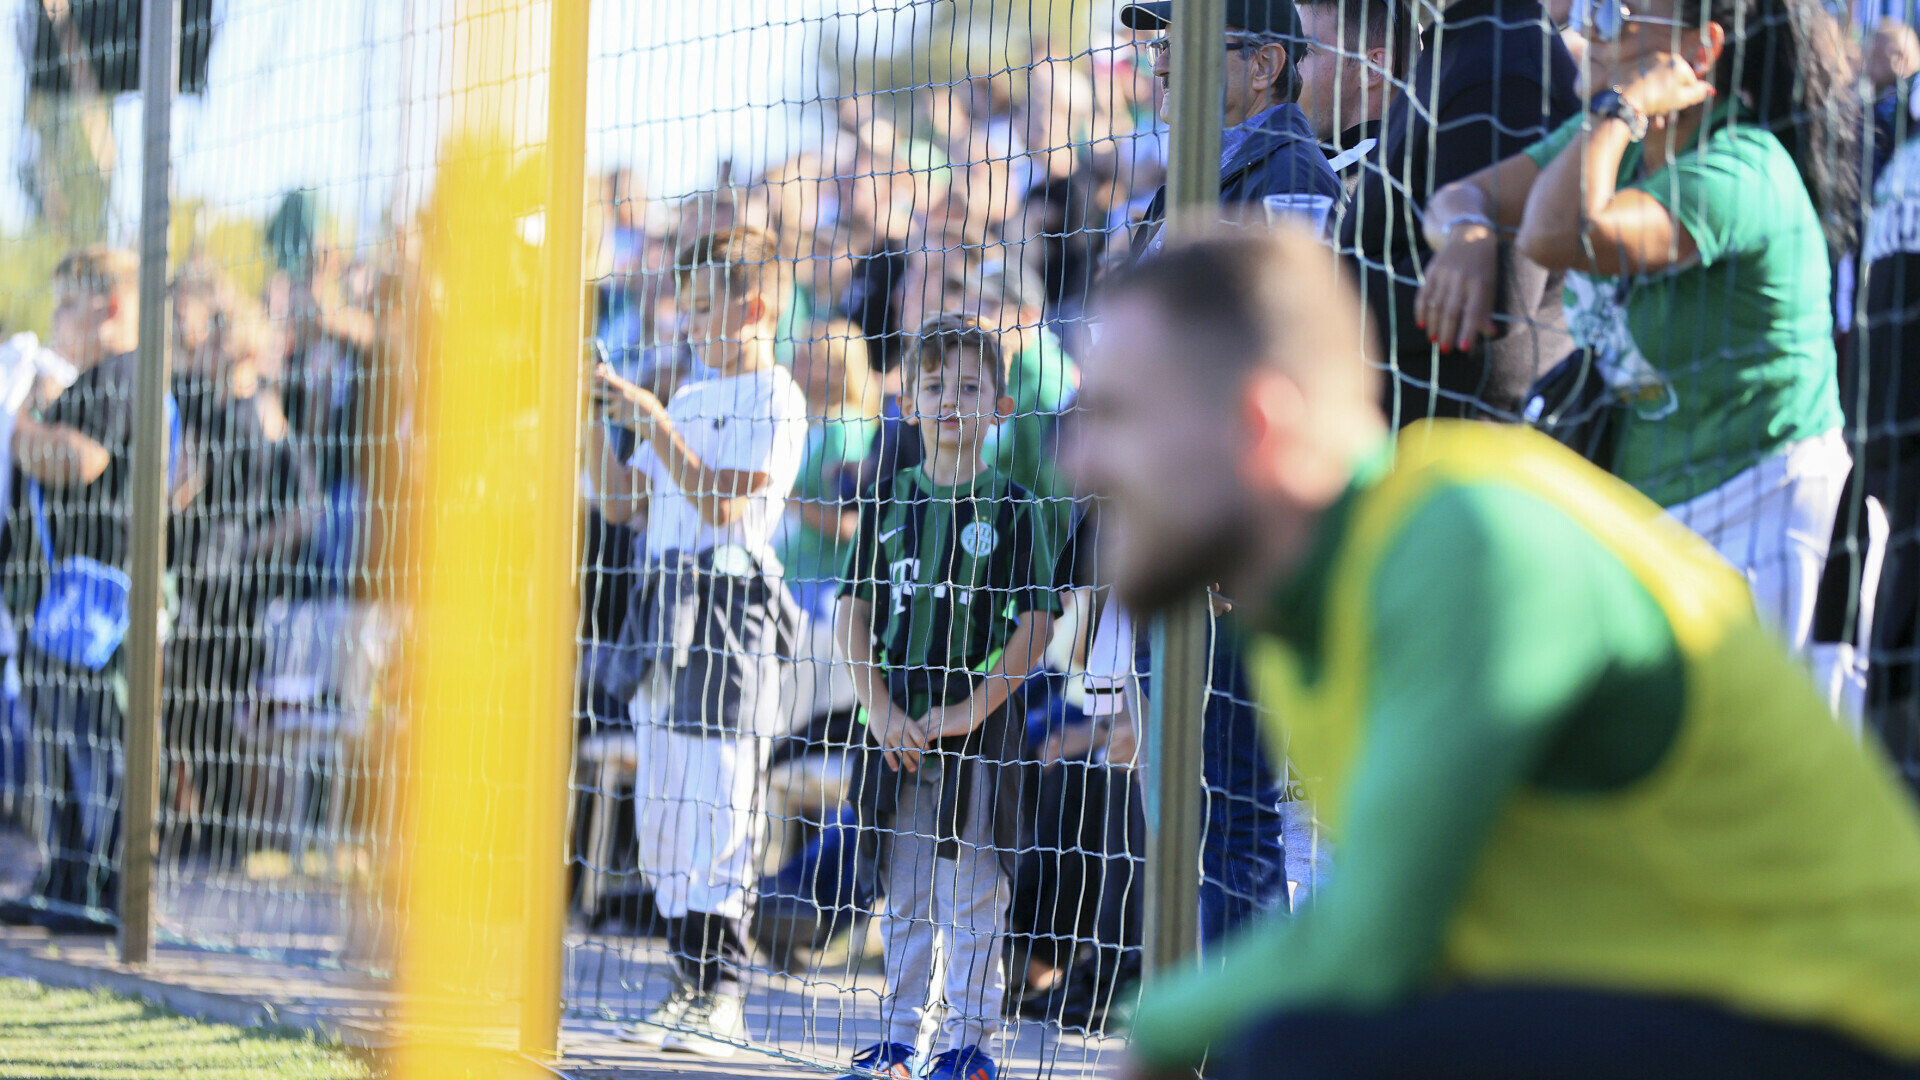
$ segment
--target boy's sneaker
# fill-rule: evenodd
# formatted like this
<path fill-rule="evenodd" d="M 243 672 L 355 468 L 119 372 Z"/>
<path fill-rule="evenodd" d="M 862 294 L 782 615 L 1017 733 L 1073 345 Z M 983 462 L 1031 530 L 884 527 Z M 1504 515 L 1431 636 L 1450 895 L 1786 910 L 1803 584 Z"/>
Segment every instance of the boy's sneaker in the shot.
<path fill-rule="evenodd" d="M 616 1032 L 618 1038 L 627 1042 L 657 1048 L 662 1046 L 671 1029 L 680 1025 L 689 1008 L 700 995 L 695 989 L 685 984 L 677 984 L 664 1002 L 640 1021 L 619 1027 Z"/>
<path fill-rule="evenodd" d="M 924 1075 L 924 1080 L 996 1080 L 997 1069 L 992 1059 L 975 1045 L 964 1048 L 949 1050 L 934 1058 L 928 1070 Z"/>
<path fill-rule="evenodd" d="M 720 993 L 704 993 L 696 996 L 686 1009 L 675 1029 L 667 1033 L 662 1045 L 662 1050 L 694 1054 L 715 1058 L 731 1058 L 747 1040 L 743 1003 L 739 996 Z"/>
<path fill-rule="evenodd" d="M 839 1080 L 868 1080 L 873 1077 L 880 1077 L 886 1080 L 915 1080 L 911 1065 L 915 1050 L 911 1045 L 890 1042 L 875 1044 L 855 1054 L 851 1060 L 852 1071 Z"/>

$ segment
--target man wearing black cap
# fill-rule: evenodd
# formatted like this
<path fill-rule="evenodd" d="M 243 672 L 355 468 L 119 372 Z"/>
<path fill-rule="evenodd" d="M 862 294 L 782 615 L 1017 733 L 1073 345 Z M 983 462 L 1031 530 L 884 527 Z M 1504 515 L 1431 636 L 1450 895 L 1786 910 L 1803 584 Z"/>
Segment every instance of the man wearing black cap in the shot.
<path fill-rule="evenodd" d="M 1257 211 L 1266 196 L 1278 194 L 1323 195 L 1338 203 L 1344 190 L 1321 152 L 1311 123 L 1296 103 L 1302 85 L 1296 65 L 1308 46 L 1293 0 L 1226 0 L 1225 71 L 1221 184 L 1221 205 L 1251 204 Z M 1131 254 L 1136 261 L 1161 246 L 1167 193 L 1160 189 L 1132 238 Z M 1172 22 L 1173 0 L 1129 3 L 1120 11 L 1120 23 L 1133 30 L 1162 30 Z M 1171 98 L 1169 42 L 1164 36 L 1150 43 L 1155 75 L 1162 85 L 1161 117 L 1166 119 Z"/>

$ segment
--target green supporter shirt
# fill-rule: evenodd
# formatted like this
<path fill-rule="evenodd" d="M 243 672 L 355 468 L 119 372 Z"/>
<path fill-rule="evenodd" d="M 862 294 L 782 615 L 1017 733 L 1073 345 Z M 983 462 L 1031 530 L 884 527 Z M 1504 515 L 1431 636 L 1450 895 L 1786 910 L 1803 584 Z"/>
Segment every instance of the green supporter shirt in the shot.
<path fill-rule="evenodd" d="M 843 570 L 840 593 L 872 604 L 877 661 L 887 670 L 895 699 L 917 718 L 933 704 L 951 704 L 970 695 L 977 675 L 993 668 L 1024 611 L 1059 612 L 1059 602 L 1050 583 L 1058 545 L 1035 499 L 1004 475 L 987 469 L 969 486 L 941 487 L 916 466 L 879 481 L 860 502 L 858 531 Z"/>
<path fill-rule="evenodd" d="M 777 362 L 791 369 L 794 362 L 796 343 L 806 338 L 814 316 L 813 300 L 809 290 L 796 283 L 791 290 L 788 303 L 782 312 L 775 329 L 774 338 L 774 349 Z"/>
<path fill-rule="evenodd" d="M 1581 345 L 1594 347 L 1634 389 L 1634 404 L 1626 410 L 1612 470 L 1662 506 L 1672 506 L 1711 490 L 1790 442 L 1821 435 L 1842 425 L 1829 303 L 1831 279 L 1822 227 L 1794 163 L 1776 136 L 1746 121 L 1746 109 L 1728 101 L 1715 108 L 1692 142 L 1656 175 L 1641 178 L 1642 145 L 1631 145 L 1623 157 L 1617 184 L 1649 194 L 1686 227 L 1700 253 L 1692 266 L 1623 280 L 1569 273 L 1564 297 L 1570 331 Z M 1577 116 L 1524 152 L 1544 170 L 1578 135 L 1585 118 Z"/>
<path fill-rule="evenodd" d="M 1133 1024 L 1133 1050 L 1151 1066 L 1170 1068 L 1197 1063 L 1209 1045 L 1225 1046 L 1257 1019 L 1285 1008 L 1364 1008 L 1386 1004 L 1417 990 L 1430 975 L 1479 849 L 1511 795 L 1526 785 L 1569 791 L 1606 791 L 1642 778 L 1661 760 L 1679 727 L 1684 701 L 1682 660 L 1665 614 L 1631 571 L 1563 511 L 1517 488 L 1488 483 L 1441 487 L 1413 510 L 1385 553 L 1371 587 L 1367 737 L 1347 789 L 1339 870 L 1297 918 L 1261 921 L 1231 941 L 1206 966 L 1168 977 L 1148 990 Z M 1317 663 L 1328 572 L 1343 543 L 1355 494 L 1381 472 L 1385 460 L 1372 463 L 1345 498 L 1328 512 L 1308 563 L 1277 596 L 1267 624 L 1251 630 L 1286 637 L 1311 671 Z"/>
<path fill-rule="evenodd" d="M 1043 329 L 1032 335 L 1030 343 L 1012 361 L 1008 391 L 1014 402 L 1014 416 L 999 428 L 984 457 L 989 466 L 1003 472 L 1037 498 L 1064 502 L 1072 497 L 1071 486 L 1058 470 L 1057 417 L 1070 400 L 1074 387 L 1075 366 L 1054 334 Z"/>
<path fill-rule="evenodd" d="M 801 469 L 795 484 L 792 500 L 840 505 L 842 501 L 842 478 L 850 471 L 857 471 L 872 447 L 879 430 L 878 419 L 844 415 L 813 418 L 808 431 Z M 852 543 L 826 535 L 806 524 L 796 523 L 782 533 L 776 552 L 789 580 L 830 580 L 838 578 Z M 854 509 L 854 503 L 848 499 L 842 509 Z"/>

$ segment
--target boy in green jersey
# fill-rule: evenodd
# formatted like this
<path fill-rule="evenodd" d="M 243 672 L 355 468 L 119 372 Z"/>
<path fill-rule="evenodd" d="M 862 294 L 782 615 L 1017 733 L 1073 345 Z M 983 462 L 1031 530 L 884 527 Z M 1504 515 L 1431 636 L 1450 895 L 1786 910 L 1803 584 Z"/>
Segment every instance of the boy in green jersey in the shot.
<path fill-rule="evenodd" d="M 985 437 L 1011 410 L 1005 358 L 993 332 L 965 316 L 941 315 L 926 321 L 905 364 L 909 422 L 919 429 L 922 463 L 879 481 L 859 507 L 859 528 L 837 603 L 835 640 L 849 662 L 870 735 L 886 763 L 878 787 L 889 916 L 885 928 L 887 1038 L 853 1057 L 860 1074 L 912 1078 L 911 1061 L 932 1001 L 936 955 L 945 951 L 945 1047 L 923 1075 L 935 1080 L 993 1080 L 996 1068 L 983 1046 L 999 1027 L 1006 982 L 997 941 L 1004 933 L 1009 886 L 999 858 L 1017 842 L 1020 769 L 1027 758 L 1023 725 L 1007 706 L 1009 697 L 1039 664 L 1058 609 L 1049 579 L 1054 547 L 1031 496 L 981 460 Z"/>

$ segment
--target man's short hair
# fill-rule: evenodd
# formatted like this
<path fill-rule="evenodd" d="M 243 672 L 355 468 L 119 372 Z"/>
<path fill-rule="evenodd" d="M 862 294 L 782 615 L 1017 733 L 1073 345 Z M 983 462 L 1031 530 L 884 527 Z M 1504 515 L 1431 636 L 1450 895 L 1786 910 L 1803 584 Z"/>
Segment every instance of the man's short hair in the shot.
<path fill-rule="evenodd" d="M 995 399 L 1005 395 L 1009 374 L 1007 368 L 1008 358 L 998 343 L 998 332 L 972 315 L 949 312 L 930 317 L 917 329 L 908 372 L 910 378 L 916 379 L 920 373 L 937 371 L 951 354 L 975 354 L 992 379 Z"/>
<path fill-rule="evenodd" d="M 124 292 L 137 293 L 139 285 L 139 258 L 134 252 L 102 245 L 93 245 L 69 253 L 60 260 L 54 272 L 54 281 L 75 285 L 96 296 L 108 296 Z"/>
<path fill-rule="evenodd" d="M 783 312 L 788 304 L 786 262 L 780 258 L 775 238 L 765 230 L 748 225 L 704 234 L 682 247 L 675 259 L 676 277 L 684 286 L 696 271 L 708 268 L 725 270 L 728 291 L 734 295 L 759 295 Z"/>
<path fill-rule="evenodd" d="M 1360 56 L 1374 48 L 1385 48 L 1388 52 L 1388 74 L 1395 82 L 1404 83 L 1409 74 L 1417 33 L 1410 5 L 1402 0 L 1300 0 L 1301 6 L 1336 9 L 1341 19 L 1342 39 L 1339 43 L 1323 43 L 1328 47 L 1337 47 L 1350 54 Z"/>
<path fill-rule="evenodd" d="M 1276 368 L 1300 385 L 1312 405 L 1335 404 L 1329 416 L 1350 417 L 1344 409 L 1361 404 L 1378 407 L 1377 338 L 1364 304 L 1337 256 L 1315 237 L 1297 228 L 1245 228 L 1168 244 L 1160 254 L 1124 270 L 1102 285 L 1102 303 L 1111 304 L 1118 298 L 1146 300 L 1170 324 L 1175 339 L 1184 343 L 1185 372 L 1212 384 L 1222 395 L 1235 393 L 1245 376 L 1260 366 Z"/>

